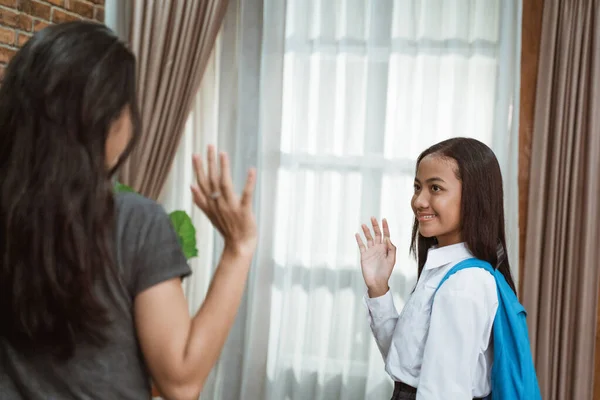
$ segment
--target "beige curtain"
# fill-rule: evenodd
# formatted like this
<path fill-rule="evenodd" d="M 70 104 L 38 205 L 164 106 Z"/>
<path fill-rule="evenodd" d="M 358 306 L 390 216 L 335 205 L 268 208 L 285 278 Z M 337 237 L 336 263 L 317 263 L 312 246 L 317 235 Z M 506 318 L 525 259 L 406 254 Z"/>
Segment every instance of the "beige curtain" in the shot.
<path fill-rule="evenodd" d="M 136 149 L 122 169 L 120 175 L 121 181 L 132 186 L 146 196 L 157 199 L 166 180 L 176 152 L 194 96 L 199 86 L 204 69 L 208 61 L 227 7 L 228 0 L 132 0 L 132 18 L 129 37 L 132 48 L 138 59 L 138 94 L 142 112 L 143 132 L 141 140 Z"/>
<path fill-rule="evenodd" d="M 522 299 L 529 313 L 528 319 L 534 355 L 543 398 L 547 400 L 592 399 L 595 329 L 598 288 L 600 247 L 600 0 L 554 0 L 544 2 L 544 9 L 530 176 L 528 218 Z"/>
<path fill-rule="evenodd" d="M 521 67 L 520 84 L 519 117 L 519 133 L 518 137 L 519 143 L 518 177 L 519 197 L 518 215 L 519 237 L 519 269 L 518 292 L 521 297 L 523 279 L 527 226 L 529 191 L 529 178 L 535 109 L 535 101 L 540 51 L 541 32 L 544 0 L 526 0 L 522 5 Z"/>

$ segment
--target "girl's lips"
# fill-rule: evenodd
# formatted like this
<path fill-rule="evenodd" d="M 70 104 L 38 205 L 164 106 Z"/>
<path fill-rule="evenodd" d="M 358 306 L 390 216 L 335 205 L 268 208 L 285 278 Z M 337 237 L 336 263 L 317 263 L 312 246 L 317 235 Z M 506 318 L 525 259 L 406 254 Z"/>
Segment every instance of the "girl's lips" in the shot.
<path fill-rule="evenodd" d="M 417 216 L 417 220 L 420 222 L 428 222 L 433 220 L 438 216 L 434 214 L 423 214 Z"/>

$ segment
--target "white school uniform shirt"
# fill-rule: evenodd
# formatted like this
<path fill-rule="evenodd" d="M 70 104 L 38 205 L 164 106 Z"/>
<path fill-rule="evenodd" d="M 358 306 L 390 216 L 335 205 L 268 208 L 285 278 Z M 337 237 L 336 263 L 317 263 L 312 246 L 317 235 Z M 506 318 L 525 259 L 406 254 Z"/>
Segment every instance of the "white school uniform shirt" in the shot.
<path fill-rule="evenodd" d="M 417 388 L 417 400 L 436 400 L 441 399 L 466 400 L 475 397 L 486 397 L 491 391 L 490 375 L 493 358 L 491 334 L 498 303 L 495 278 L 483 268 L 466 268 L 452 275 L 439 289 L 433 302 L 434 293 L 445 274 L 457 263 L 473 256 L 464 243 L 430 249 L 421 275 L 401 314 L 397 312 L 390 291 L 378 298 L 365 297 L 371 329 L 385 362 L 385 369 L 392 379 Z"/>

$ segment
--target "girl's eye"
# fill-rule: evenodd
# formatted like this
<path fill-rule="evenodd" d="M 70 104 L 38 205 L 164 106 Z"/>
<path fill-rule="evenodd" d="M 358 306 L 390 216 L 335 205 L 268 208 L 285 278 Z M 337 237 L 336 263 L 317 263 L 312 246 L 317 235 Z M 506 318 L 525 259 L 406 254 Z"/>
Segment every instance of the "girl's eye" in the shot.
<path fill-rule="evenodd" d="M 420 186 L 418 184 L 414 184 L 414 191 L 416 192 L 420 190 Z"/>
<path fill-rule="evenodd" d="M 437 192 L 441 191 L 441 187 L 440 187 L 437 185 L 432 185 L 431 189 L 433 192 Z"/>

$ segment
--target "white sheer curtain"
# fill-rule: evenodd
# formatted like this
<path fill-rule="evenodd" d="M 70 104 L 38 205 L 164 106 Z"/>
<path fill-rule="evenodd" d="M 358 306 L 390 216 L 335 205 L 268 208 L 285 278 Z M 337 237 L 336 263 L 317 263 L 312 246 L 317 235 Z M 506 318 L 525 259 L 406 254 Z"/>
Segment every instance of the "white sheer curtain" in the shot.
<path fill-rule="evenodd" d="M 260 243 L 244 303 L 221 359 L 201 397 L 206 399 L 381 399 L 391 396 L 391 383 L 369 329 L 362 300 L 364 289 L 353 235 L 370 215 L 389 218 L 392 237 L 400 251 L 391 284 L 398 307 L 402 306 L 416 279 L 416 265 L 408 253 L 412 217 L 409 204 L 416 156 L 429 145 L 453 136 L 472 136 L 489 144 L 495 150 L 504 173 L 510 258 L 517 277 L 517 131 L 521 8 L 520 0 L 419 0 L 244 0 L 231 2 L 213 62 L 208 70 L 163 199 L 166 207 L 190 210 L 199 230 L 200 258 L 193 262 L 194 276 L 185 283 L 192 311 L 200 305 L 220 247 L 204 218 L 191 209 L 188 185 L 192 181 L 190 155 L 211 142 L 233 154 L 236 185 L 240 185 L 246 167 L 259 166 L 260 184 L 256 207 L 260 225 Z"/>

